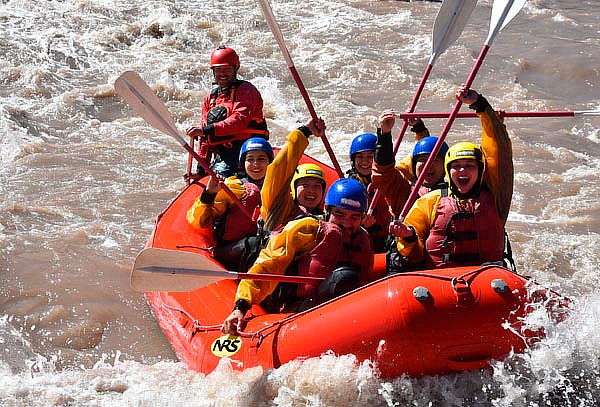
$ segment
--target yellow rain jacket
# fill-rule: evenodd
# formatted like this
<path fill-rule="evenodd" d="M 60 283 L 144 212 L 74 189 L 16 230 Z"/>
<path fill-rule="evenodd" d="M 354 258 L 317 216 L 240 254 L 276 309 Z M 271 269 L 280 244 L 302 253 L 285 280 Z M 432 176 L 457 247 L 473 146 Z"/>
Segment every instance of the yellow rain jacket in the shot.
<path fill-rule="evenodd" d="M 254 264 L 248 272 L 250 274 L 274 274 L 283 275 L 296 257 L 313 249 L 317 245 L 316 238 L 320 220 L 310 217 L 290 221 L 280 233 L 272 235 L 266 248 L 262 250 Z M 241 280 L 238 287 L 235 302 L 242 298 L 250 304 L 258 304 L 274 291 L 279 282 L 271 281 Z"/>
<path fill-rule="evenodd" d="M 261 218 L 265 221 L 264 226 L 265 230 L 272 231 L 289 219 L 295 208 L 295 204 L 291 195 L 290 184 L 292 178 L 300 160 L 308 144 L 308 139 L 301 130 L 295 129 L 288 134 L 286 142 L 275 158 L 273 162 L 268 165 L 261 193 Z"/>
<path fill-rule="evenodd" d="M 231 197 L 221 188 L 216 195 L 213 203 L 205 203 L 201 201 L 200 197 L 196 199 L 193 205 L 188 211 L 186 215 L 187 221 L 195 228 L 206 228 L 213 227 L 215 221 L 222 217 L 229 209 L 237 205 Z M 246 197 L 246 189 L 243 181 L 236 176 L 232 176 L 224 180 L 224 183 L 234 194 L 242 202 Z M 243 225 L 243 229 L 248 229 L 248 225 Z M 255 208 L 247 208 L 252 212 Z"/>
<path fill-rule="evenodd" d="M 481 148 L 484 154 L 485 166 L 481 184 L 486 186 L 492 194 L 500 218 L 505 225 L 509 213 L 513 190 L 514 178 L 514 172 L 512 152 L 512 144 L 505 127 L 502 121 L 490 106 L 488 105 L 482 113 L 476 113 L 481 120 L 482 130 Z M 414 228 L 417 236 L 416 242 L 407 242 L 401 238 L 397 238 L 397 247 L 400 254 L 407 257 L 410 264 L 419 264 L 425 257 L 425 244 L 429 231 L 435 220 L 437 207 L 441 196 L 441 190 L 435 190 L 425 195 L 417 200 L 405 218 L 404 224 Z"/>

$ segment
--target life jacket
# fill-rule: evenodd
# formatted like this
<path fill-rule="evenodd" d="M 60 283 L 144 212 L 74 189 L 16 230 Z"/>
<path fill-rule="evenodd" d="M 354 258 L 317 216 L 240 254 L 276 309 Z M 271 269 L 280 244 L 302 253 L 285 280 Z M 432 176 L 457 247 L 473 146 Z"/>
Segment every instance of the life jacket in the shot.
<path fill-rule="evenodd" d="M 316 237 L 317 245 L 309 252 L 304 254 L 297 259 L 296 269 L 299 276 L 321 277 L 325 278 L 329 277 L 335 268 L 342 266 L 353 266 L 359 273 L 366 270 L 371 260 L 372 252 L 365 253 L 366 249 L 371 247 L 370 237 L 368 233 L 362 228 L 352 236 L 350 242 L 344 242 L 343 230 L 337 225 L 330 222 L 320 222 Z M 310 295 L 318 286 L 320 282 L 312 282 L 298 285 L 296 295 L 301 298 Z"/>
<path fill-rule="evenodd" d="M 236 98 L 236 94 L 237 90 L 242 84 L 247 83 L 252 86 L 249 82 L 241 80 L 235 80 L 229 89 L 225 92 L 219 87 L 213 89 L 210 94 L 209 103 L 209 111 L 207 115 L 211 119 L 210 122 L 218 122 L 224 120 L 231 115 Z M 225 137 L 231 138 L 231 141 L 238 140 L 245 140 L 251 137 L 261 137 L 267 139 L 269 138 L 269 132 L 262 111 L 259 115 L 257 112 L 248 124 L 247 128 L 237 132 L 235 135 L 230 135 Z M 229 144 L 224 147 L 231 147 Z"/>
<path fill-rule="evenodd" d="M 343 233 L 341 228 L 337 225 L 330 222 L 319 222 L 319 227 L 316 236 L 316 246 L 310 251 L 300 256 L 297 260 L 297 272 L 299 276 L 321 277 L 325 278 L 329 276 L 334 269 L 338 261 L 338 256 L 342 250 L 343 240 Z M 297 297 L 305 297 L 312 293 L 320 282 L 310 282 L 297 285 Z"/>
<path fill-rule="evenodd" d="M 234 204 L 228 210 L 221 218 L 224 222 L 215 222 L 215 236 L 219 242 L 228 242 L 237 241 L 247 236 L 257 234 L 257 228 L 256 222 L 248 218 L 239 206 Z M 242 180 L 245 191 L 240 200 L 243 206 L 249 209 L 252 214 L 255 210 L 255 208 L 260 207 L 261 202 L 260 189 L 257 185 L 245 179 Z"/>
<path fill-rule="evenodd" d="M 436 210 L 436 215 L 425 244 L 428 257 L 428 266 L 434 266 L 438 268 L 458 266 L 477 265 L 486 262 L 502 261 L 504 249 L 504 225 L 498 214 L 493 195 L 487 190 L 482 190 L 478 197 L 459 201 L 455 197 L 447 196 L 447 190 L 444 189 Z"/>
<path fill-rule="evenodd" d="M 337 265 L 338 267 L 343 265 L 355 267 L 358 272 L 362 275 L 366 275 L 368 269 L 372 263 L 373 250 L 371 249 L 372 245 L 372 239 L 369 233 L 361 226 L 358 231 L 351 238 L 351 242 L 343 242 L 343 250 L 339 256 Z"/>

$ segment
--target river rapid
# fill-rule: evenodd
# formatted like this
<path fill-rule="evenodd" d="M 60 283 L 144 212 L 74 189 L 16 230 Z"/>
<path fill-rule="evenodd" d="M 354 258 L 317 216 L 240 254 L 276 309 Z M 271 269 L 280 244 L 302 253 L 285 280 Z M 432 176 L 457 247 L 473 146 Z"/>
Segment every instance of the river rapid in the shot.
<path fill-rule="evenodd" d="M 201 99 L 213 82 L 207 62 L 211 51 L 222 44 L 234 47 L 242 58 L 241 74 L 262 91 L 273 144 L 280 147 L 289 131 L 308 119 L 306 107 L 256 2 L 248 1 L 1 0 L 0 5 L 0 231 L 0 406 L 542 406 L 551 405 L 594 406 L 600 404 L 600 286 L 598 275 L 600 248 L 600 117 L 532 118 L 505 119 L 513 142 L 516 174 L 514 198 L 507 226 L 519 272 L 571 298 L 574 309 L 563 323 L 555 325 L 538 312 L 527 323 L 546 328 L 547 338 L 522 354 L 513 354 L 483 370 L 439 377 L 380 379 L 370 363 L 357 363 L 352 356 L 327 355 L 265 371 L 258 368 L 234 372 L 226 361 L 208 376 L 193 372 L 177 361 L 143 298 L 129 288 L 128 271 L 150 234 L 156 217 L 184 186 L 185 152 L 173 139 L 151 128 L 114 94 L 113 81 L 126 70 L 136 70 L 166 103 L 181 131 L 198 121 Z M 329 140 L 343 168 L 348 168 L 349 140 L 360 132 L 374 132 L 378 113 L 385 108 L 406 111 L 431 53 L 431 29 L 441 3 L 362 0 L 277 0 L 272 6 L 292 57 L 318 113 L 327 123 Z M 600 110 L 599 0 L 530 0 L 515 19 L 497 36 L 472 87 L 482 93 L 495 108 L 509 111 Z M 465 80 L 488 33 L 492 0 L 480 0 L 461 38 L 437 60 L 417 111 L 450 111 L 455 89 Z M 457 119 L 447 141 L 477 140 L 481 130 L 477 119 Z M 331 162 L 319 140 L 313 141 L 307 152 L 325 162 Z M 433 119 L 425 121 L 434 135 L 441 131 L 445 120 Z M 399 154 L 406 154 L 414 144 L 406 137 Z"/>

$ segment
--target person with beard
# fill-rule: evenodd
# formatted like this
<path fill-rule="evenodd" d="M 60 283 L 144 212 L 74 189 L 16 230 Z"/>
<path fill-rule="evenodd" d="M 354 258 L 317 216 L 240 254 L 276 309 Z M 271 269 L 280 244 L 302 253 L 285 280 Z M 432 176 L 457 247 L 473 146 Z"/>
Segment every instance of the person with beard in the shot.
<path fill-rule="evenodd" d="M 259 304 L 268 312 L 289 312 L 302 311 L 315 306 L 358 287 L 377 278 L 373 271 L 374 258 L 369 235 L 361 226 L 362 217 L 367 208 L 367 198 L 365 189 L 359 181 L 345 177 L 333 183 L 325 195 L 326 220 L 319 220 L 312 217 L 305 217 L 289 222 L 281 232 L 272 236 L 266 248 L 261 251 L 257 260 L 249 271 L 250 275 L 260 273 L 323 277 L 325 281 L 297 284 L 279 283 L 271 281 L 241 280 L 236 293 L 234 310 L 226 319 L 222 326 L 222 333 L 236 334 L 245 314 L 253 304 Z"/>
<path fill-rule="evenodd" d="M 250 82 L 238 79 L 237 75 L 240 65 L 240 58 L 232 48 L 221 46 L 212 52 L 210 59 L 210 65 L 215 81 L 218 86 L 205 96 L 202 107 L 200 126 L 194 126 L 188 129 L 186 135 L 202 139 L 200 143 L 207 143 L 214 156 L 211 168 L 219 175 L 226 177 L 233 176 L 239 165 L 238 158 L 240 149 L 245 140 L 252 137 L 260 137 L 268 140 L 269 133 L 263 113 L 263 101 L 260 93 Z M 198 172 L 202 177 L 204 173 L 199 166 Z"/>
<path fill-rule="evenodd" d="M 468 142 L 460 142 L 450 147 L 445 158 L 444 165 L 449 188 L 435 190 L 417 199 L 403 222 L 390 225 L 390 233 L 396 237 L 397 251 L 414 267 L 439 268 L 491 263 L 504 264 L 505 250 L 505 224 L 508 217 L 513 190 L 514 172 L 511 140 L 502 121 L 484 97 L 462 85 L 455 94 L 458 99 L 476 111 L 481 121 L 482 129 L 481 146 Z"/>
<path fill-rule="evenodd" d="M 201 195 L 187 212 L 186 218 L 191 225 L 196 228 L 213 228 L 216 245 L 213 249 L 213 257 L 225 267 L 243 272 L 248 268 L 244 254 L 253 243 L 252 239 L 256 239 L 257 229 L 256 220 L 250 219 L 232 198 L 220 188 L 219 180 L 215 177 L 210 177 Z M 251 213 L 257 213 L 261 203 L 260 191 L 263 185 L 267 168 L 274 158 L 273 150 L 269 142 L 261 138 L 250 138 L 242 145 L 239 156 L 240 168 L 238 174 L 228 178 L 223 182 L 238 198 L 241 204 Z"/>

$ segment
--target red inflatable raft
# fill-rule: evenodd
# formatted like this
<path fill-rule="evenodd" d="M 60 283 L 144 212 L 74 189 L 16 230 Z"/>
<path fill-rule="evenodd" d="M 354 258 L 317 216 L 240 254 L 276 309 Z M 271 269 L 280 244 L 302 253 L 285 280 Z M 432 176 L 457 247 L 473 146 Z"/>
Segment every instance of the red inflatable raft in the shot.
<path fill-rule="evenodd" d="M 180 359 L 192 369 L 205 373 L 210 373 L 224 356 L 232 359 L 234 368 L 242 369 L 258 366 L 273 368 L 295 359 L 317 357 L 330 350 L 339 355 L 354 354 L 360 360 L 371 360 L 384 377 L 394 377 L 405 373 L 414 376 L 439 374 L 487 367 L 490 360 L 502 358 L 511 351 L 521 352 L 543 332 L 520 332 L 522 319 L 532 308 L 533 296 L 539 301 L 547 299 L 547 292 L 539 288 L 532 297 L 527 279 L 501 267 L 484 266 L 413 272 L 386 277 L 305 312 L 293 314 L 267 314 L 257 305 L 247 313 L 247 324 L 239 337 L 225 336 L 219 330 L 221 323 L 232 311 L 237 282 L 225 280 L 188 292 L 147 292 L 146 296 L 161 327 Z M 148 246 L 207 254 L 204 249 L 212 244 L 210 232 L 194 230 L 186 221 L 185 214 L 202 190 L 202 184 L 194 183 L 186 188 L 157 219 L 156 226 Z M 385 267 L 384 255 L 377 255 L 376 267 Z M 545 301 L 547 308 L 561 302 L 560 298 L 552 294 L 558 301 Z M 329 184 L 337 177 L 331 169 Z"/>

